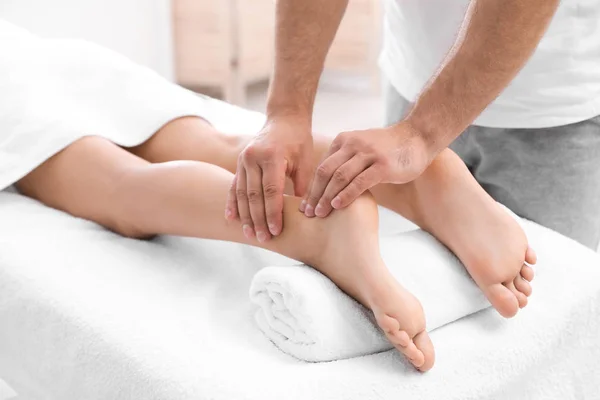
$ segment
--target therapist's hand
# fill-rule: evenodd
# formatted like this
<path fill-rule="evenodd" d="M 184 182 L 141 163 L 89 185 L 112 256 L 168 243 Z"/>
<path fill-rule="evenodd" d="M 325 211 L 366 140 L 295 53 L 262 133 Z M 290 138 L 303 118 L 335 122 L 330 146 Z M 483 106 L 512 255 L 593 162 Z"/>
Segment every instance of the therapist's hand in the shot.
<path fill-rule="evenodd" d="M 259 242 L 264 242 L 280 234 L 283 228 L 283 199 L 286 176 L 291 178 L 296 196 L 304 195 L 310 181 L 313 164 L 313 142 L 309 119 L 291 116 L 269 119 L 261 131 L 246 147 L 239 155 L 237 168 L 228 197 L 225 213 L 225 217 L 229 220 L 239 219 L 242 224 L 243 233 L 248 238 L 256 238 Z"/>
<path fill-rule="evenodd" d="M 367 190 L 380 183 L 391 183 L 400 184 L 409 182 L 417 178 L 426 168 L 433 158 L 423 137 L 407 124 L 402 123 L 388 128 L 346 132 L 342 133 L 335 138 L 323 160 L 317 169 L 309 189 L 300 206 L 300 211 L 309 217 L 326 217 L 334 209 L 341 209 L 346 207 Z"/>

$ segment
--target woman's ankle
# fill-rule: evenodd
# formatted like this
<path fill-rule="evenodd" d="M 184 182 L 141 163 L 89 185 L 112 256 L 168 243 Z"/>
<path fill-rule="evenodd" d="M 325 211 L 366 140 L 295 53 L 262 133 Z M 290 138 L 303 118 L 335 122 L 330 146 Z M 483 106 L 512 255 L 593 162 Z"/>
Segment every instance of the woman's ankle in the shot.
<path fill-rule="evenodd" d="M 307 218 L 301 214 L 302 218 L 306 222 L 311 242 L 315 244 L 312 248 L 309 263 L 318 270 L 326 275 L 339 286 L 366 306 L 371 286 L 388 272 L 381 258 L 378 237 L 378 219 L 377 206 L 371 195 L 364 195 L 344 210 L 337 210 L 324 219 L 318 218 Z"/>
<path fill-rule="evenodd" d="M 445 201 L 444 194 L 451 186 L 455 186 L 462 177 L 468 172 L 464 163 L 452 150 L 446 149 L 439 154 L 421 176 L 414 180 L 411 184 L 410 208 L 411 212 L 410 220 L 424 230 L 431 233 L 432 224 L 436 222 L 431 220 L 431 209 L 436 203 Z"/>

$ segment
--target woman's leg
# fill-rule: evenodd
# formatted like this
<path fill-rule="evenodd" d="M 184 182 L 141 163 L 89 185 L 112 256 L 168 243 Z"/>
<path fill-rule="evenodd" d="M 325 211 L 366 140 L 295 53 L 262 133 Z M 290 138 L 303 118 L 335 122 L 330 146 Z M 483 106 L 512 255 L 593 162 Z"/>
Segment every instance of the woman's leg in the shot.
<path fill-rule="evenodd" d="M 178 161 L 153 164 L 101 138 L 87 137 L 76 142 L 44 163 L 19 182 L 17 186 L 21 192 L 50 206 L 67 212 L 75 216 L 93 220 L 125 236 L 142 238 L 160 234 L 168 234 L 250 243 L 242 233 L 240 223 L 226 221 L 223 214 L 224 204 L 233 175 L 224 169 L 208 163 L 195 161 Z M 260 246 L 312 265 L 330 278 L 342 289 L 373 311 L 379 324 L 393 344 L 417 367 L 424 371 L 432 367 L 434 360 L 433 346 L 425 330 L 424 316 L 420 303 L 391 277 L 379 254 L 376 204 L 369 195 L 360 198 L 350 207 L 323 220 L 306 218 L 298 212 L 299 198 L 285 197 L 284 222 L 288 228 L 282 234 Z M 198 154 L 215 163 L 224 162 L 216 152 L 220 145 L 217 140 L 207 140 L 213 136 L 210 130 L 200 129 L 206 140 L 199 141 Z M 168 146 L 154 148 L 164 136 L 160 136 L 133 151 L 159 162 L 162 150 L 171 151 Z M 211 149 L 210 154 L 202 154 L 207 149 Z"/>
<path fill-rule="evenodd" d="M 533 278 L 533 270 L 523 262 L 535 263 L 535 255 L 530 251 L 523 231 L 513 219 L 497 205 L 472 177 L 462 161 L 449 149 L 440 154 L 423 175 L 412 183 L 404 185 L 380 184 L 371 190 L 378 203 L 397 212 L 431 233 L 447 246 L 459 257 L 494 307 L 505 317 L 515 316 L 519 307 L 524 307 L 531 292 L 531 287 L 528 282 Z M 130 150 L 141 157 L 153 162 L 161 162 L 179 159 L 192 159 L 213 163 L 234 172 L 238 153 L 244 144 L 239 139 L 224 137 L 207 123 L 197 118 L 182 118 L 167 125 L 143 145 Z M 330 145 L 328 140 L 321 138 L 315 141 L 315 166 Z"/>
<path fill-rule="evenodd" d="M 179 160 L 190 160 L 204 162 L 215 165 L 234 173 L 236 169 L 238 156 L 249 140 L 249 137 L 231 136 L 222 134 L 206 121 L 197 117 L 182 117 L 166 124 L 154 135 L 141 145 L 126 149 L 132 153 L 152 163 L 156 163 Z"/>
<path fill-rule="evenodd" d="M 462 261 L 495 308 L 504 316 L 514 316 L 519 307 L 524 307 L 531 292 L 529 281 L 533 278 L 533 270 L 524 264 L 525 258 L 529 262 L 535 262 L 534 255 L 527 255 L 527 240 L 518 224 L 487 195 L 470 174 L 463 162 L 451 150 L 443 151 L 422 176 L 410 184 L 402 185 L 379 185 L 371 190 L 378 203 L 399 213 L 434 235 L 451 249 Z M 168 124 L 149 140 L 131 151 L 152 162 L 161 162 L 180 159 L 191 159 L 209 162 L 234 172 L 238 154 L 244 143 L 238 139 L 225 137 L 205 122 L 196 118 L 184 118 Z M 315 141 L 315 166 L 328 147 L 329 142 L 323 139 Z M 338 280 L 344 277 L 336 277 L 330 273 L 330 277 L 339 284 Z M 324 222 L 336 217 L 337 212 L 330 215 Z M 216 209 L 215 213 L 221 218 L 222 210 Z M 352 274 L 345 277 L 353 279 Z"/>
<path fill-rule="evenodd" d="M 536 255 L 528 246 L 527 238 L 519 224 L 488 195 L 471 174 L 462 160 L 449 148 L 440 153 L 424 173 L 414 181 L 404 185 L 386 184 L 377 185 L 370 190 L 379 204 L 400 214 L 433 235 L 450 249 L 461 260 L 472 277 L 498 312 L 505 317 L 512 317 L 522 308 L 526 306 L 532 289 L 529 283 L 533 278 L 533 269 L 524 263 L 536 264 Z M 329 141 L 315 141 L 316 153 L 325 154 L 329 146 Z"/>

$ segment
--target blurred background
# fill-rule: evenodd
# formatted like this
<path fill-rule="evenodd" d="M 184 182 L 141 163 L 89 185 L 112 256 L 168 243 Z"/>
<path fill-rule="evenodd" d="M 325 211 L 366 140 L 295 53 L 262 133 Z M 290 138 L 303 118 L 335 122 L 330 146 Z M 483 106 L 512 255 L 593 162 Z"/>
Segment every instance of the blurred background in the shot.
<path fill-rule="evenodd" d="M 41 35 L 51 37 L 72 37 L 90 40 L 115 50 L 140 63 L 152 68 L 165 77 L 197 92 L 204 93 L 253 110 L 264 111 L 268 83 L 272 69 L 273 53 L 275 0 L 0 0 L 0 17 Z M 383 113 L 377 58 L 380 46 L 380 0 L 350 0 L 350 4 L 329 55 L 317 98 L 314 119 L 315 131 L 333 136 L 341 131 L 381 126 Z"/>

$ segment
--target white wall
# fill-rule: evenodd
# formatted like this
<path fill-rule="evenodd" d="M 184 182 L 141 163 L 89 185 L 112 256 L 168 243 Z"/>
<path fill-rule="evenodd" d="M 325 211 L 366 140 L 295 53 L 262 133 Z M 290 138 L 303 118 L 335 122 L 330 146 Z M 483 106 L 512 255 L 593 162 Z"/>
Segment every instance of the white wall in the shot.
<path fill-rule="evenodd" d="M 0 17 L 40 35 L 56 37 L 76 37 L 93 41 L 117 51 L 136 61 L 152 68 L 167 78 L 172 80 L 174 75 L 170 0 L 0 0 Z"/>

